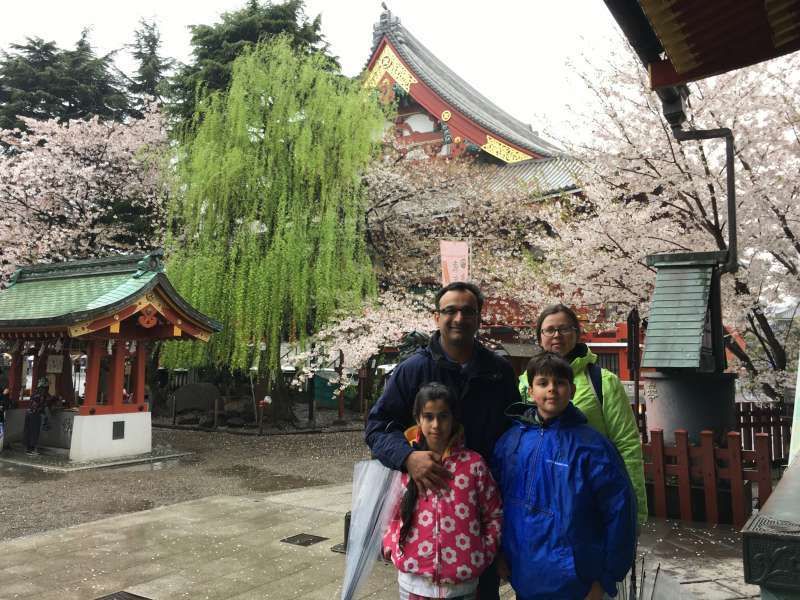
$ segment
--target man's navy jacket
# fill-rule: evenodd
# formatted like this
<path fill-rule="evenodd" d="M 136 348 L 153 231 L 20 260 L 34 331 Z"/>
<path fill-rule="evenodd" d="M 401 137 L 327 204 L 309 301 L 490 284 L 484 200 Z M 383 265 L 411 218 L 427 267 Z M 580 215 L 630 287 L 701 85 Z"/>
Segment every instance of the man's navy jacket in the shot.
<path fill-rule="evenodd" d="M 415 396 L 422 384 L 433 382 L 439 382 L 449 387 L 455 399 L 454 416 L 463 426 L 465 434 L 465 445 L 490 461 L 495 443 L 509 426 L 511 421 L 504 414 L 507 406 L 520 401 L 513 369 L 506 360 L 492 352 L 476 341 L 472 359 L 464 367 L 446 358 L 439 341 L 440 333 L 436 332 L 432 337 L 429 346 L 418 351 L 395 368 L 380 397 L 370 412 L 366 427 L 365 438 L 375 457 L 388 467 L 402 471 L 405 460 L 412 450 L 403 432 L 414 423 L 412 412 Z"/>

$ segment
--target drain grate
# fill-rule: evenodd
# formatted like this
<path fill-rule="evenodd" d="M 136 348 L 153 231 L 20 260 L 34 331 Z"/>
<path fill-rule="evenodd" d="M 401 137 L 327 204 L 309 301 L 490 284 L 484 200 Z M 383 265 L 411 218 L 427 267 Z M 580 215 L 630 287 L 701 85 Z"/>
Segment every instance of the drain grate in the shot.
<path fill-rule="evenodd" d="M 282 542 L 305 547 L 327 540 L 328 538 L 305 533 L 301 533 L 281 540 Z"/>
<path fill-rule="evenodd" d="M 114 593 L 95 599 L 98 600 L 153 600 L 148 598 L 138 595 L 123 591 Z"/>

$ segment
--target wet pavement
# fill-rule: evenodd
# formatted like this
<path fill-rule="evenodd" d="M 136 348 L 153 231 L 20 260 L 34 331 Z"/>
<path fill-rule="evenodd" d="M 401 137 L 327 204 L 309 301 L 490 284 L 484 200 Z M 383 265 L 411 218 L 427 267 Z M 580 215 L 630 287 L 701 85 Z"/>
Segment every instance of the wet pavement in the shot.
<path fill-rule="evenodd" d="M 724 525 L 715 526 L 701 523 L 686 524 L 677 521 L 652 519 L 643 527 L 639 542 L 639 551 L 644 557 L 646 567 L 644 576 L 652 578 L 660 564 L 660 571 L 678 583 L 677 591 L 682 598 L 696 598 L 700 600 L 728 600 L 759 597 L 759 588 L 745 583 L 743 579 L 742 552 L 742 536 L 730 526 Z"/>
<path fill-rule="evenodd" d="M 188 598 L 219 599 L 331 600 L 339 597 L 345 557 L 330 550 L 343 539 L 343 518 L 350 505 L 350 484 L 336 484 L 265 494 L 207 497 L 5 541 L 0 559 L 0 597 L 33 600 L 90 600 L 123 590 L 152 600 L 167 600 Z M 657 572 L 673 598 L 693 598 L 715 600 L 757 597 L 758 589 L 742 583 L 740 537 L 727 527 L 691 527 L 667 521 L 656 521 L 643 528 L 639 549 L 645 556 L 645 583 L 651 583 Z M 359 597 L 374 600 L 396 599 L 396 573 L 391 566 L 378 563 Z M 280 541 L 302 533 L 328 538 L 305 548 Z M 505 586 L 502 598 L 513 599 L 513 592 Z"/>

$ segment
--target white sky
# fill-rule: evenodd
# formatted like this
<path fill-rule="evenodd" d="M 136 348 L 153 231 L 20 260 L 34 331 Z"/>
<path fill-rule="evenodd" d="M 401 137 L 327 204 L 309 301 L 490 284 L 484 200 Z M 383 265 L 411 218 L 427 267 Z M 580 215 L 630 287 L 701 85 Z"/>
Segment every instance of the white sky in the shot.
<path fill-rule="evenodd" d="M 617 28 L 602 0 L 495 0 L 489 2 L 474 0 L 386 0 L 389 7 L 408 30 L 454 71 L 506 111 L 540 131 L 568 135 L 557 126 L 564 117 L 566 101 L 576 104 L 590 101 L 579 84 L 568 74 L 567 59 L 602 53 L 619 40 Z M 49 0 L 5 1 L 0 22 L 0 50 L 35 36 L 55 41 L 62 47 L 72 47 L 85 26 L 91 29 L 90 39 L 98 52 L 108 52 L 130 43 L 140 18 L 156 19 L 162 33 L 163 54 L 187 62 L 190 58 L 190 35 L 187 25 L 215 23 L 222 12 L 241 8 L 247 0 L 126 0 L 81 0 L 74 2 Z M 305 0 L 308 15 L 322 14 L 322 30 L 347 75 L 356 75 L 368 60 L 373 26 L 382 11 L 380 0 Z M 134 70 L 129 55 L 119 53 L 117 63 L 126 73 Z"/>

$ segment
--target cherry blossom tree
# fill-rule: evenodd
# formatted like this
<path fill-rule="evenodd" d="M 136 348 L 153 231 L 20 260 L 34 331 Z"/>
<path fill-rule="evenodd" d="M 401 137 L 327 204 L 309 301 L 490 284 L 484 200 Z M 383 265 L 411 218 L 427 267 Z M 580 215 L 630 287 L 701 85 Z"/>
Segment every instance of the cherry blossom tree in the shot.
<path fill-rule="evenodd" d="M 529 242 L 541 245 L 547 255 L 545 278 L 567 296 L 583 298 L 585 302 L 622 306 L 640 304 L 646 309 L 653 287 L 655 270 L 645 264 L 646 255 L 672 251 L 728 250 L 724 142 L 676 142 L 664 118 L 658 98 L 649 90 L 645 72 L 630 53 L 619 53 L 597 68 L 589 63 L 581 77 L 594 94 L 601 110 L 576 115 L 575 128 L 592 131 L 589 140 L 575 144 L 571 150 L 588 165 L 583 194 L 544 203 L 540 215 L 558 234 L 545 237 L 531 230 Z M 723 276 L 723 306 L 725 323 L 743 334 L 748 343 L 742 344 L 733 336 L 726 336 L 726 346 L 737 358 L 742 379 L 773 399 L 782 399 L 790 358 L 797 354 L 787 348 L 793 322 L 778 327 L 770 315 L 779 307 L 797 304 L 800 293 L 800 170 L 799 55 L 783 58 L 690 85 L 688 129 L 732 128 L 735 138 L 739 263 L 738 273 Z"/>
<path fill-rule="evenodd" d="M 148 111 L 143 118 L 124 122 L 102 121 L 97 118 L 60 123 L 54 119 L 43 121 L 23 117 L 27 130 L 0 130 L 0 146 L 7 148 L 0 156 L 0 273 L 4 279 L 16 266 L 33 262 L 97 257 L 117 253 L 130 253 L 160 246 L 164 234 L 166 189 L 160 175 L 167 137 L 162 116 L 156 111 Z"/>

